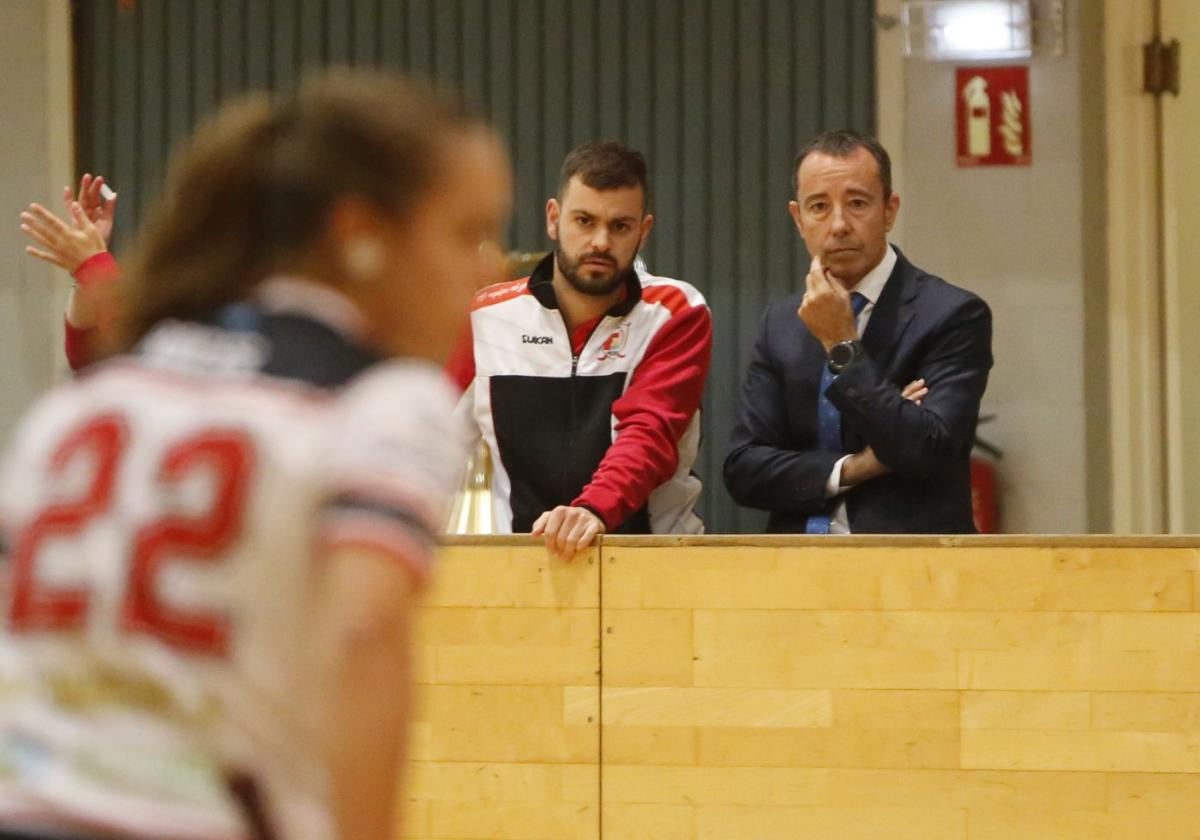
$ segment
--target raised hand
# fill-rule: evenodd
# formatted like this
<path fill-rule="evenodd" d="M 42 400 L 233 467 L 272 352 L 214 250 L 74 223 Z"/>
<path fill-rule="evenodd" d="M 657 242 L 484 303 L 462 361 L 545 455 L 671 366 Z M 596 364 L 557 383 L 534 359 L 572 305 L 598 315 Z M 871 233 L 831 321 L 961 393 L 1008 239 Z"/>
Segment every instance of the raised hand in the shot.
<path fill-rule="evenodd" d="M 849 293 L 839 281 L 830 277 L 818 257 L 814 257 L 805 280 L 806 290 L 796 313 L 815 338 L 821 341 L 827 352 L 838 342 L 858 339 L 857 330 Z"/>
<path fill-rule="evenodd" d="M 78 200 L 88 218 L 94 225 L 106 243 L 110 242 L 114 224 L 118 195 L 109 189 L 109 198 L 105 198 L 105 180 L 103 176 L 93 176 L 86 172 L 81 179 L 78 195 Z M 69 187 L 64 187 L 63 196 L 69 213 L 70 204 L 75 200 Z"/>
<path fill-rule="evenodd" d="M 90 220 L 79 202 L 73 201 L 68 204 L 72 224 L 67 223 L 38 203 L 31 204 L 28 210 L 20 214 L 21 223 L 20 228 L 37 244 L 25 246 L 26 253 L 73 273 L 81 264 L 95 255 L 107 250 L 106 243 L 97 226 Z"/>

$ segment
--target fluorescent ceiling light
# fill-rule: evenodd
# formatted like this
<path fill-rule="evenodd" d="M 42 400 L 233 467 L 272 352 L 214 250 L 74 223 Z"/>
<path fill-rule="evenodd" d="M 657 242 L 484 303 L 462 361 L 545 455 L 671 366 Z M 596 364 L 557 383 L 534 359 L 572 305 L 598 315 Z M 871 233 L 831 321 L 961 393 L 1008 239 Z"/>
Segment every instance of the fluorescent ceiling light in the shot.
<path fill-rule="evenodd" d="M 963 60 L 1005 58 L 1028 58 L 1032 52 L 1032 26 L 1029 0 L 906 0 L 903 4 L 903 19 L 906 55 L 939 60 Z"/>

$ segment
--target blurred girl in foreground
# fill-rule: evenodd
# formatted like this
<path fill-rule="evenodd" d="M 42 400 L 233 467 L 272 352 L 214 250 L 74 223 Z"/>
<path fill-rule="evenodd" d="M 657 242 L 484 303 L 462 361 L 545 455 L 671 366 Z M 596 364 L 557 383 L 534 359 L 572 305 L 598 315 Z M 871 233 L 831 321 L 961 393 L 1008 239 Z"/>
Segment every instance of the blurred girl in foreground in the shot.
<path fill-rule="evenodd" d="M 255 838 L 373 840 L 392 836 L 407 689 L 408 626 L 414 594 L 426 579 L 445 502 L 466 456 L 450 432 L 454 396 L 438 370 L 478 284 L 497 279 L 494 242 L 507 218 L 511 191 L 507 163 L 494 133 L 435 96 L 388 77 L 348 73 L 313 81 L 288 101 L 247 100 L 223 110 L 182 156 L 123 283 L 122 352 L 48 395 L 23 420 L 0 475 L 0 522 L 7 546 L 7 632 L 0 644 L 0 837 Z"/>

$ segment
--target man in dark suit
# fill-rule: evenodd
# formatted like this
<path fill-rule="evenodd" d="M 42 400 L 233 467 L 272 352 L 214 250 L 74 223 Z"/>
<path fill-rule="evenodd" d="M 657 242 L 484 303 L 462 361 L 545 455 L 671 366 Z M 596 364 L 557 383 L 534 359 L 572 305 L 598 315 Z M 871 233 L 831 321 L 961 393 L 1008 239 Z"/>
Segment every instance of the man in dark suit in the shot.
<path fill-rule="evenodd" d="M 969 461 L 981 400 L 992 363 L 990 310 L 980 298 L 912 265 L 887 239 L 899 208 L 899 196 L 891 190 L 890 158 L 876 140 L 847 130 L 822 134 L 800 152 L 793 169 L 795 197 L 788 207 L 812 260 L 804 291 L 768 306 L 743 385 L 742 402 L 724 468 L 725 485 L 740 504 L 770 511 L 768 531 L 793 533 L 973 533 Z"/>

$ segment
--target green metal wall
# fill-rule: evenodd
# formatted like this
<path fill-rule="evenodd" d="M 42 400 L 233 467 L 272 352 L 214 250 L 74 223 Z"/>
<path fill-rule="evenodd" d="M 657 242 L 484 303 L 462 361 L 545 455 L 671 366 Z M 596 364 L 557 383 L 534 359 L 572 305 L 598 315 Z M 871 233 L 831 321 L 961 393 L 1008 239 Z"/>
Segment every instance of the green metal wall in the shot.
<path fill-rule="evenodd" d="M 430 76 L 456 87 L 489 116 L 509 141 L 517 175 L 517 202 L 509 246 L 529 250 L 546 247 L 542 214 L 564 153 L 576 143 L 591 139 L 620 139 L 645 152 L 651 167 L 655 228 L 644 254 L 651 271 L 688 280 L 707 294 L 717 329 L 714 363 L 705 401 L 704 442 L 698 469 L 706 483 L 702 511 L 711 532 L 760 531 L 764 517 L 735 507 L 721 485 L 721 463 L 736 407 L 740 379 L 764 304 L 801 284 L 808 260 L 786 212 L 791 160 L 798 146 L 821 129 L 845 126 L 871 131 L 875 113 L 873 0 L 122 0 L 76 0 L 75 9 L 79 119 L 79 169 L 107 174 L 121 194 L 118 246 L 159 192 L 169 148 L 222 99 L 249 88 L 291 89 L 305 69 L 330 64 L 383 65 Z"/>

